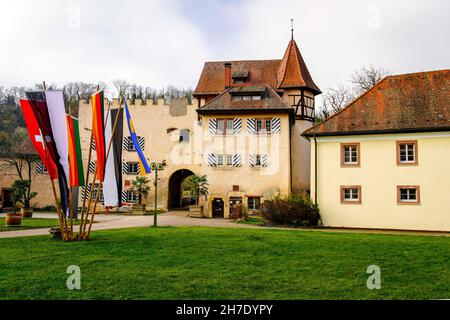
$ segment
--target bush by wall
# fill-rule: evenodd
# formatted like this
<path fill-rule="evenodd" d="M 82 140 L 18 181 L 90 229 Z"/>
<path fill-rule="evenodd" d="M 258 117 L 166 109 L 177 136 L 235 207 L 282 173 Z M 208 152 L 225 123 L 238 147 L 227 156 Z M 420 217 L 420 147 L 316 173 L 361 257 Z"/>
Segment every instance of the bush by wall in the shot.
<path fill-rule="evenodd" d="M 307 227 L 318 226 L 320 221 L 320 213 L 318 205 L 314 204 L 310 199 L 304 196 L 294 194 L 287 197 L 276 197 L 269 200 L 265 200 L 261 207 L 261 216 L 268 221 L 276 224 L 291 225 Z"/>

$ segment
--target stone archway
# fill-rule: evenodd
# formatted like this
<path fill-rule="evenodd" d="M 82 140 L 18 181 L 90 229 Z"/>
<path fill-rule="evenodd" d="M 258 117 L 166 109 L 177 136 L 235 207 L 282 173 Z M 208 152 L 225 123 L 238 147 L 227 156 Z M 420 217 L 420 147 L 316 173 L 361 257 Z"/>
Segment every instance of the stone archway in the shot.
<path fill-rule="evenodd" d="M 185 169 L 181 169 L 176 171 L 170 176 L 169 181 L 168 205 L 168 209 L 177 209 L 182 208 L 187 206 L 182 201 L 182 184 L 185 179 L 190 176 L 195 174 L 191 170 Z"/>

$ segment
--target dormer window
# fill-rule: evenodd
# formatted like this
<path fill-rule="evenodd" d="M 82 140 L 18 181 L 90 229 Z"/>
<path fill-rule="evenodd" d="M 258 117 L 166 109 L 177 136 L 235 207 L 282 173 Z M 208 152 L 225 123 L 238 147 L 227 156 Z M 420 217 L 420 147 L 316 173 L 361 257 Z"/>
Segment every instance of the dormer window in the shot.
<path fill-rule="evenodd" d="M 242 70 L 238 71 L 235 71 L 232 76 L 233 82 L 233 84 L 244 84 L 246 81 L 248 77 L 249 71 L 247 70 Z"/>
<path fill-rule="evenodd" d="M 262 96 L 260 95 L 236 95 L 232 97 L 233 102 L 234 101 L 238 101 L 242 100 L 246 101 L 253 100 L 261 100 L 262 98 Z"/>

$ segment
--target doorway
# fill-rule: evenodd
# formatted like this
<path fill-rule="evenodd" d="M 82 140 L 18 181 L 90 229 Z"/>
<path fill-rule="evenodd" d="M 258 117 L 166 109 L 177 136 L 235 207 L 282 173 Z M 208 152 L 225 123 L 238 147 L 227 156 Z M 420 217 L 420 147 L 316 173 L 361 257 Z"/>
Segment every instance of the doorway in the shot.
<path fill-rule="evenodd" d="M 168 209 L 183 209 L 188 210 L 190 204 L 194 204 L 192 199 L 187 195 L 183 194 L 183 190 L 182 185 L 184 180 L 188 177 L 195 174 L 193 172 L 187 169 L 181 169 L 174 172 L 169 179 Z"/>
<path fill-rule="evenodd" d="M 214 198 L 212 201 L 212 217 L 215 218 L 224 218 L 224 200 L 223 202 L 222 198 Z"/>
<path fill-rule="evenodd" d="M 230 197 L 229 200 L 229 217 L 231 217 L 233 212 L 232 212 L 234 205 L 239 204 L 237 203 L 242 203 L 242 197 Z"/>

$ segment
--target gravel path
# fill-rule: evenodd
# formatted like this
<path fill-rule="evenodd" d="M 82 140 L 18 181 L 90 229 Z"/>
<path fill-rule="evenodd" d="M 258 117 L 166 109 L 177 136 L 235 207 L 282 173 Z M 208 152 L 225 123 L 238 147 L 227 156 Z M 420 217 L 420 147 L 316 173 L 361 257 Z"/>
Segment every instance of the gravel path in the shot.
<path fill-rule="evenodd" d="M 249 224 L 240 224 L 230 220 L 218 219 L 206 219 L 190 218 L 187 211 L 172 211 L 158 215 L 158 226 L 192 226 L 215 227 L 253 228 L 263 228 L 258 226 Z M 136 216 L 108 214 L 101 214 L 95 216 L 95 222 L 92 227 L 92 230 L 103 230 L 127 228 L 138 227 L 148 227 L 153 225 L 154 216 Z M 300 231 L 321 232 L 366 233 L 405 235 L 443 236 L 450 236 L 450 232 L 431 232 L 409 231 L 383 230 L 347 229 L 332 228 L 326 229 L 310 229 L 306 230 L 291 228 L 279 228 L 273 227 L 272 229 L 288 229 Z M 21 237 L 43 235 L 49 235 L 49 228 L 34 229 L 0 232 L 0 238 L 6 238 Z M 32 217 L 41 218 L 50 218 L 57 219 L 57 215 L 49 213 L 34 213 Z M 76 232 L 79 226 L 74 226 Z M 4 215 L 0 213 L 0 217 Z"/>

